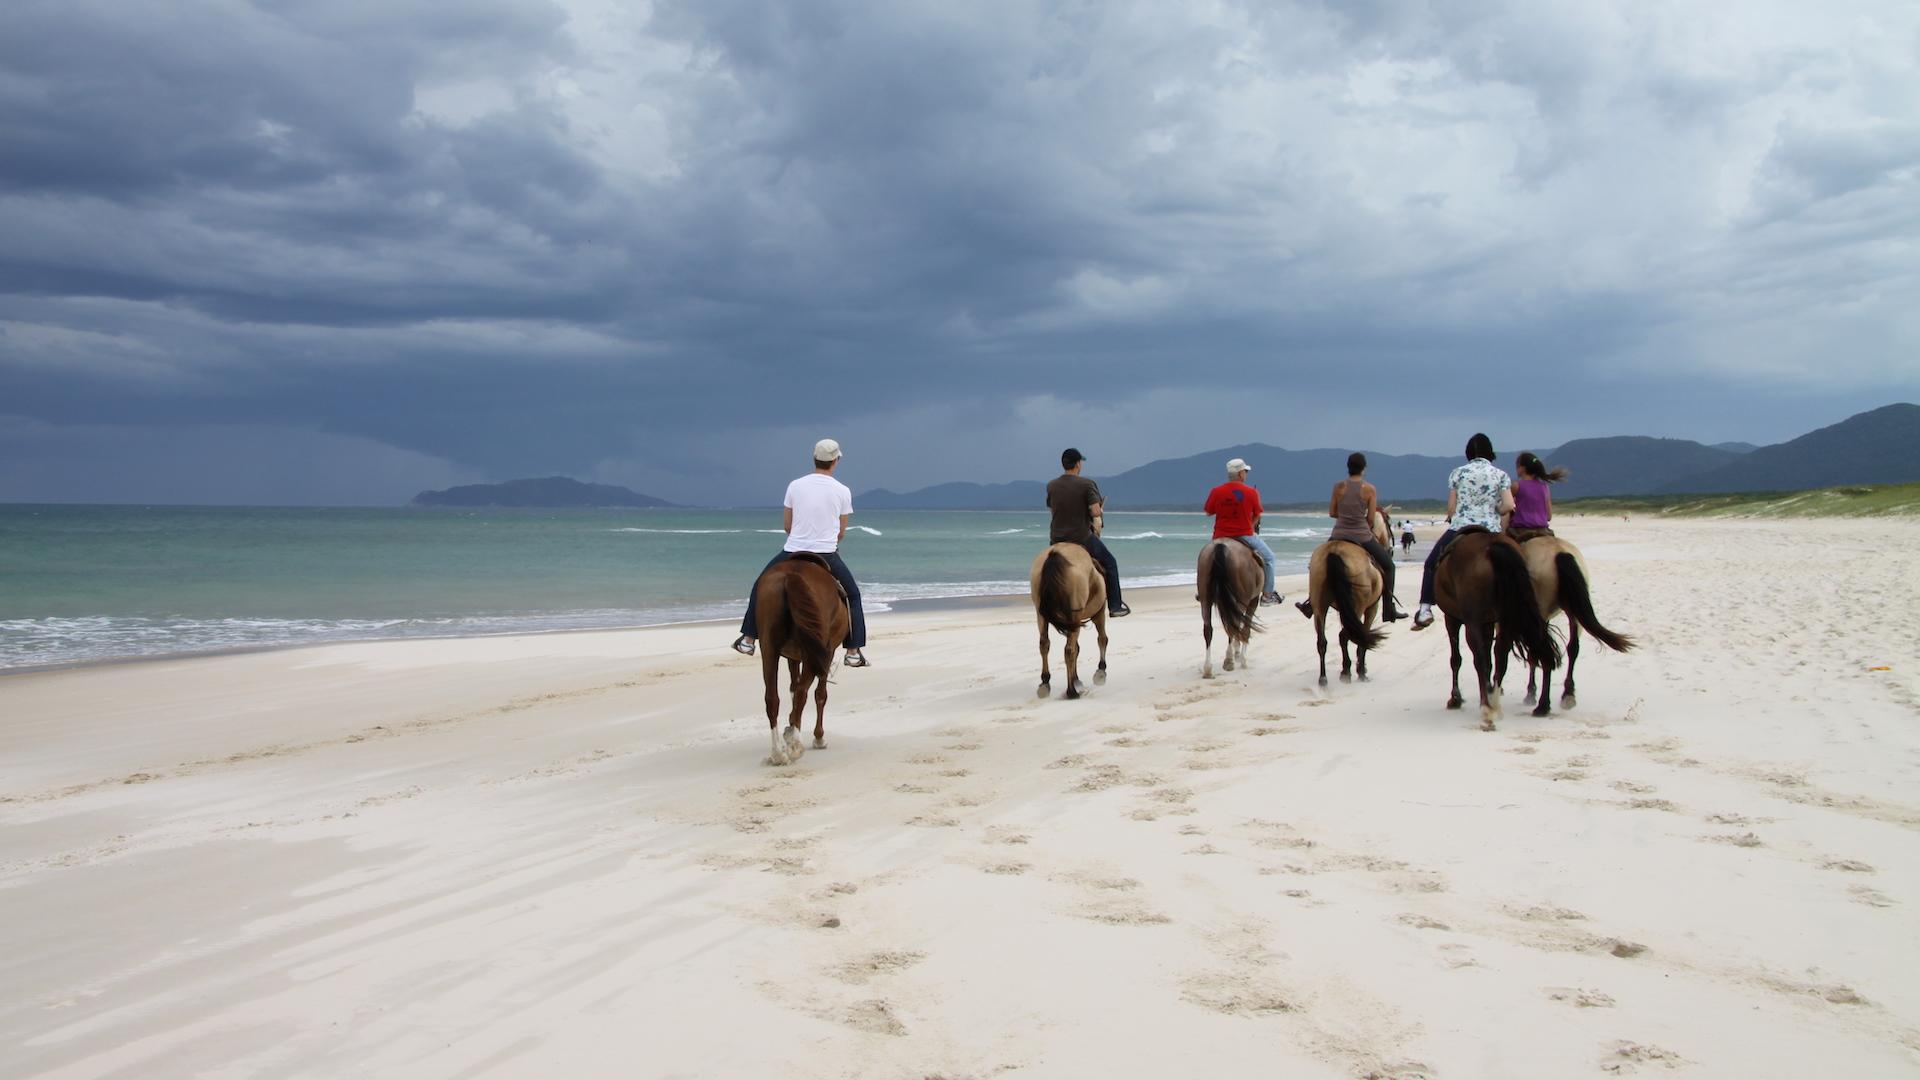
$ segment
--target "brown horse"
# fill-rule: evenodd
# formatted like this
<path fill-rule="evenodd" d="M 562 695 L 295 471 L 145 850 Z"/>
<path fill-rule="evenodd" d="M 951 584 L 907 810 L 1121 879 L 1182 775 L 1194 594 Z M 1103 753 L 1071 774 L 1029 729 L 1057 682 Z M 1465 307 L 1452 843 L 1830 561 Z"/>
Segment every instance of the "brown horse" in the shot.
<path fill-rule="evenodd" d="M 824 710 L 828 695 L 828 679 L 835 653 L 848 634 L 851 620 L 846 600 L 824 559 L 805 553 L 797 553 L 767 569 L 755 587 L 756 619 L 771 740 L 770 765 L 784 766 L 799 758 L 804 750 L 799 734 L 809 686 L 817 681 L 814 748 L 825 748 Z M 784 741 L 779 726 L 779 663 L 786 658 L 791 682 L 792 706 Z"/>
<path fill-rule="evenodd" d="M 1064 542 L 1051 545 L 1034 560 L 1030 576 L 1030 591 L 1038 622 L 1041 672 L 1037 696 L 1045 699 L 1051 693 L 1049 661 L 1049 626 L 1063 635 L 1067 679 L 1066 699 L 1077 699 L 1085 688 L 1077 676 L 1080 628 L 1090 621 L 1095 625 L 1100 660 L 1092 681 L 1102 685 L 1106 678 L 1106 653 L 1109 639 L 1105 629 L 1107 613 L 1105 580 L 1090 554 L 1078 543 Z"/>
<path fill-rule="evenodd" d="M 1248 545 L 1232 539 L 1214 539 L 1203 548 L 1197 563 L 1197 598 L 1202 607 L 1203 632 L 1206 654 L 1202 678 L 1214 678 L 1211 644 L 1213 639 L 1213 612 L 1217 607 L 1227 640 L 1222 667 L 1232 672 L 1237 664 L 1246 666 L 1246 649 L 1253 632 L 1263 629 L 1254 614 L 1264 585 L 1264 571 L 1260 558 Z"/>
<path fill-rule="evenodd" d="M 1613 632 L 1600 624 L 1594 611 L 1588 587 L 1589 578 L 1582 553 L 1571 542 L 1544 534 L 1521 544 L 1542 618 L 1550 622 L 1557 613 L 1566 612 L 1569 624 L 1566 650 L 1566 672 L 1560 706 L 1566 710 L 1576 705 L 1574 669 L 1579 653 L 1580 631 L 1583 627 L 1604 645 L 1622 653 L 1635 647 L 1631 637 Z M 1550 715 L 1550 679 L 1543 679 L 1538 688 L 1538 702 L 1532 716 Z M 1535 704 L 1537 663 L 1530 663 L 1525 703 Z M 1496 665 L 1495 684 L 1503 682 L 1508 658 L 1503 650 Z"/>
<path fill-rule="evenodd" d="M 1497 633 L 1501 642 L 1508 643 L 1526 662 L 1542 664 L 1549 673 L 1559 660 L 1559 649 L 1537 605 L 1526 560 L 1518 544 L 1506 535 L 1477 530 L 1460 532 L 1435 571 L 1435 598 L 1445 617 L 1451 650 L 1452 692 L 1446 708 L 1457 709 L 1464 704 L 1459 685 L 1461 629 L 1464 625 L 1479 685 L 1482 730 L 1491 732 L 1500 713 L 1498 686 L 1491 680 Z"/>
<path fill-rule="evenodd" d="M 1383 578 L 1370 553 L 1352 542 L 1335 540 L 1323 543 L 1312 553 L 1309 569 L 1309 602 L 1314 623 L 1319 661 L 1319 686 L 1327 685 L 1326 664 L 1327 638 L 1325 632 L 1326 613 L 1330 607 L 1338 612 L 1341 628 L 1338 637 L 1342 660 L 1340 679 L 1344 682 L 1352 681 L 1353 662 L 1348 650 L 1350 640 L 1358 647 L 1358 678 L 1367 682 L 1367 653 L 1382 646 L 1386 634 L 1372 628 L 1384 591 Z"/>

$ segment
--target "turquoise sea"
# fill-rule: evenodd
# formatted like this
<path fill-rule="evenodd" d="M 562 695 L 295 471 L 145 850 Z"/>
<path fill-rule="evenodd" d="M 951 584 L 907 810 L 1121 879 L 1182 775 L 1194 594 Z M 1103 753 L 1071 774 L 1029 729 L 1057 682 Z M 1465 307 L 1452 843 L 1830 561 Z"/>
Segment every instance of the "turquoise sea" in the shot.
<path fill-rule="evenodd" d="M 755 574 L 781 545 L 779 510 L 592 510 L 338 509 L 0 505 L 0 671 L 93 661 L 333 641 L 623 627 L 737 618 Z M 1044 544 L 1048 517 L 1042 512 L 905 511 L 857 513 L 842 550 L 873 613 L 910 601 L 1026 592 L 1029 563 Z M 1197 550 L 1212 528 L 1204 514 L 1112 513 L 1105 531 L 1128 587 L 1191 583 Z M 1328 524 L 1321 517 L 1270 515 L 1262 528 L 1288 573 L 1301 571 Z"/>

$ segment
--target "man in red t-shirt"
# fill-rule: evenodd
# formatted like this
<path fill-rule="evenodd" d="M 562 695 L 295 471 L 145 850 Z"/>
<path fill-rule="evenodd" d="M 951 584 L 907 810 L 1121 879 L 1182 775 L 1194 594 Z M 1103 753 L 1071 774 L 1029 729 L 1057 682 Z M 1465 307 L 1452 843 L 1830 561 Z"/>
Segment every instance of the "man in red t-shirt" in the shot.
<path fill-rule="evenodd" d="M 1257 532 L 1263 510 L 1257 490 L 1243 481 L 1251 467 L 1242 459 L 1236 458 L 1227 462 L 1228 481 L 1211 490 L 1204 507 L 1205 512 L 1215 518 L 1213 538 L 1237 538 L 1248 544 L 1261 556 L 1264 566 L 1264 591 L 1261 601 L 1263 605 L 1279 604 L 1285 599 L 1276 593 L 1275 554 Z"/>

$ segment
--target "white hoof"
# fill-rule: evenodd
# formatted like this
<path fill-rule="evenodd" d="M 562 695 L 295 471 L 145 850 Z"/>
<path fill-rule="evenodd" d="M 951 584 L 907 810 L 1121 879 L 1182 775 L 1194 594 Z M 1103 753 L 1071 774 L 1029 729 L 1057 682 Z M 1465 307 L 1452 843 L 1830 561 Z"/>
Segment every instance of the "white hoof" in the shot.
<path fill-rule="evenodd" d="M 1223 661 L 1222 666 L 1223 670 L 1229 672 L 1233 671 L 1236 665 L 1234 660 L 1229 657 Z"/>
<path fill-rule="evenodd" d="M 1049 697 L 1051 693 L 1051 684 L 1042 682 L 1038 687 L 1036 691 L 1036 697 L 1040 699 L 1045 699 Z"/>
<path fill-rule="evenodd" d="M 813 748 L 818 750 L 827 748 L 827 743 L 824 737 L 816 737 L 813 742 Z"/>
<path fill-rule="evenodd" d="M 805 747 L 796 728 L 787 728 L 784 733 L 785 747 L 790 760 L 797 760 L 805 753 Z"/>
<path fill-rule="evenodd" d="M 1210 665 L 1204 668 L 1201 676 L 1204 679 L 1212 679 L 1216 677 L 1213 669 Z"/>
<path fill-rule="evenodd" d="M 1093 681 L 1095 685 L 1104 685 L 1107 680 L 1107 671 L 1103 668 L 1097 669 L 1093 676 Z"/>

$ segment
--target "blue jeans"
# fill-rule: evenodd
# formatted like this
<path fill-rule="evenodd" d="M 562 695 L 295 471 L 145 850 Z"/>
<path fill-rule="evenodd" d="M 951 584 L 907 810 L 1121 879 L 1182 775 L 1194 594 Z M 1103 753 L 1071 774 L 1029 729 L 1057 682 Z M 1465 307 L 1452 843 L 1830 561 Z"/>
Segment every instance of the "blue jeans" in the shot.
<path fill-rule="evenodd" d="M 1249 545 L 1262 556 L 1264 564 L 1264 593 L 1276 593 L 1275 554 L 1265 540 L 1257 534 L 1233 538 Z"/>
<path fill-rule="evenodd" d="M 1081 544 L 1104 570 L 1107 603 L 1110 611 L 1118 610 L 1122 606 L 1120 578 L 1116 560 L 1110 551 L 1097 536 L 1089 535 Z"/>
<path fill-rule="evenodd" d="M 850 615 L 850 628 L 844 646 L 849 649 L 863 649 L 866 639 L 866 630 L 860 593 L 854 577 L 837 552 L 820 553 L 847 595 Z M 756 638 L 757 591 L 758 577 L 754 586 L 749 595 L 749 601 L 741 626 L 741 634 Z M 762 575 L 773 566 L 792 557 L 794 553 L 782 550 L 762 569 Z"/>
<path fill-rule="evenodd" d="M 1441 556 L 1457 535 L 1457 530 L 1448 528 L 1435 542 L 1425 561 L 1419 600 L 1419 604 L 1429 606 L 1434 604 L 1435 568 Z"/>

